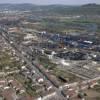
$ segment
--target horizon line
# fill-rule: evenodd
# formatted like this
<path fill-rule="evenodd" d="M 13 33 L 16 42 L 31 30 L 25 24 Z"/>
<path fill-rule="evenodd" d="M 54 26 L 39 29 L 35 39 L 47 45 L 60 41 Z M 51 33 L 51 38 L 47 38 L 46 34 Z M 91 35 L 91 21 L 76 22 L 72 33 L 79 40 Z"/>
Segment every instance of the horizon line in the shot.
<path fill-rule="evenodd" d="M 41 4 L 29 3 L 25 2 L 27 3 L 0 3 L 1 4 L 13 4 L 11 5 L 18 4 L 25 4 L 38 5 L 42 6 L 45 5 L 43 6 L 52 5 L 60 5 L 73 6 L 80 6 L 84 5 L 93 4 L 100 5 L 100 4 L 96 3 L 89 3 L 77 4 L 62 4 L 58 3 L 46 4 Z"/>

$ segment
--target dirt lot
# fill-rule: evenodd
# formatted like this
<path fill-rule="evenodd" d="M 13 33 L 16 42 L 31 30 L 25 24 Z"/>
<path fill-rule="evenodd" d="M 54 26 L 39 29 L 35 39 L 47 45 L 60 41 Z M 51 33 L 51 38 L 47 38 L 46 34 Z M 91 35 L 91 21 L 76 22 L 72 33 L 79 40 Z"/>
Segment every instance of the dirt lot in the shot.
<path fill-rule="evenodd" d="M 100 100 L 100 93 L 96 91 L 90 89 L 90 90 L 85 91 L 85 92 L 87 95 L 87 97 L 85 97 L 85 100 Z M 70 100 L 80 100 L 82 99 L 78 99 L 77 97 L 73 99 Z"/>

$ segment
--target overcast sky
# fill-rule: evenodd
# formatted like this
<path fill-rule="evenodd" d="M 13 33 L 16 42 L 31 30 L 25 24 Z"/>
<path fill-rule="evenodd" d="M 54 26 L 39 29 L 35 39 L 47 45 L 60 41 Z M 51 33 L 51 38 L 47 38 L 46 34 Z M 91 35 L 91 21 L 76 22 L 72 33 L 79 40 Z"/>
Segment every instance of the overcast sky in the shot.
<path fill-rule="evenodd" d="M 43 4 L 41 5 L 46 4 L 60 4 L 73 5 L 85 4 L 90 3 L 95 3 L 100 4 L 100 0 L 0 0 L 0 3 L 28 3 L 39 4 Z"/>

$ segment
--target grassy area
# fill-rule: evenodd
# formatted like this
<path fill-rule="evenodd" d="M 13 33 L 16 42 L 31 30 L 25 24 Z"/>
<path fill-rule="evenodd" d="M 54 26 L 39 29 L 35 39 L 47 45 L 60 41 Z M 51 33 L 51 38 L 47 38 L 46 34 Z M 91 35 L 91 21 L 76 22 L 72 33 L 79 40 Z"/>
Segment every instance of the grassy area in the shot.
<path fill-rule="evenodd" d="M 51 73 L 54 74 L 58 79 L 58 80 L 62 82 L 63 81 L 59 80 L 59 76 L 60 76 L 67 80 L 68 83 L 76 82 L 82 80 L 80 78 L 70 73 L 65 70 L 60 69 L 58 68 L 54 68 L 53 72 Z"/>
<path fill-rule="evenodd" d="M 14 59 L 13 58 L 9 53 L 10 52 L 6 51 L 4 52 L 0 52 L 0 70 L 6 70 L 6 67 L 8 67 L 10 68 L 6 71 L 11 71 L 18 68 L 19 66 L 20 68 L 20 63 Z"/>
<path fill-rule="evenodd" d="M 42 56 L 38 58 L 40 59 L 39 60 L 40 64 L 44 66 L 44 68 L 49 69 L 49 70 L 54 69 L 57 65 L 51 62 L 47 57 Z"/>

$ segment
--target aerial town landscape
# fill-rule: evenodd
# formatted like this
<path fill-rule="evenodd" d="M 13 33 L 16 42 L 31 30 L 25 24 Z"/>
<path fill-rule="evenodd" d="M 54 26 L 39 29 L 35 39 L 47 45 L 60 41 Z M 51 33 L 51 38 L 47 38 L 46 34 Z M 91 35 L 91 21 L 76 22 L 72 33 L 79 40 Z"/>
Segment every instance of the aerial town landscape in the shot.
<path fill-rule="evenodd" d="M 64 5 L 37 5 L 25 3 L 21 4 L 0 4 L 0 100 L 100 100 L 100 4 L 91 3 L 83 5 L 76 5 L 72 6 Z"/>

